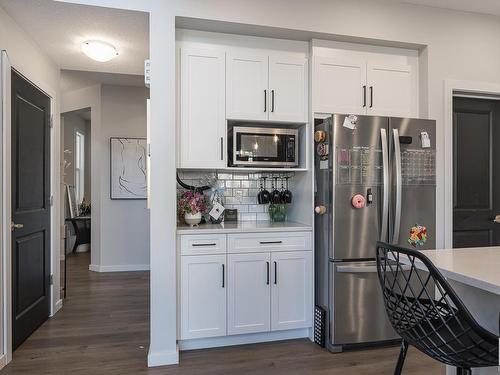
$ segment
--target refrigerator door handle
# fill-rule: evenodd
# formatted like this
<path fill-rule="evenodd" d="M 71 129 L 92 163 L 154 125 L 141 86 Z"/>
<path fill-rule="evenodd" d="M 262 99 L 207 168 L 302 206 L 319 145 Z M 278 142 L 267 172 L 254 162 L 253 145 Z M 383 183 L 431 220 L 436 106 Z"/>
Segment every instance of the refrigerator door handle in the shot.
<path fill-rule="evenodd" d="M 393 229 L 392 244 L 397 244 L 399 241 L 399 236 L 401 219 L 402 193 L 402 173 L 401 152 L 400 147 L 399 134 L 398 129 L 393 129 L 394 151 L 395 164 L 396 172 L 396 195 L 394 225 Z"/>
<path fill-rule="evenodd" d="M 381 241 L 387 242 L 388 223 L 389 207 L 389 166 L 388 143 L 386 128 L 380 129 L 382 150 L 383 168 L 383 200 L 382 219 L 380 237 Z"/>
<path fill-rule="evenodd" d="M 377 267 L 376 262 L 370 262 L 369 264 L 359 265 L 337 265 L 335 270 L 339 273 L 377 273 Z M 402 271 L 407 271 L 411 270 L 411 266 L 407 265 L 399 265 L 397 266 L 395 262 L 393 267 L 397 267 L 397 270 Z"/>

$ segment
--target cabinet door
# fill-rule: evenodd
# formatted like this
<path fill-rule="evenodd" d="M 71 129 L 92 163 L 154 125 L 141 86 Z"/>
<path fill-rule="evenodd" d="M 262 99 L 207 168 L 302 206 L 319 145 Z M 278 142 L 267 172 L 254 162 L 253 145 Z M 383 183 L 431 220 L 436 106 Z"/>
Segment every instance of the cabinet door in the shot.
<path fill-rule="evenodd" d="M 294 56 L 289 57 L 284 54 L 269 57 L 269 88 L 270 92 L 269 115 L 269 119 L 275 121 L 307 122 L 308 91 L 307 74 L 307 59 Z"/>
<path fill-rule="evenodd" d="M 412 74 L 411 67 L 406 65 L 391 65 L 387 64 L 381 65 L 368 64 L 367 72 L 368 92 L 368 115 L 411 117 L 414 97 L 412 94 Z"/>
<path fill-rule="evenodd" d="M 181 339 L 188 339 L 221 336 L 226 335 L 226 255 L 203 255 L 199 256 L 181 256 L 181 294 L 180 298 L 181 316 Z"/>
<path fill-rule="evenodd" d="M 270 253 L 256 253 L 252 254 L 234 254 L 228 255 L 228 335 L 241 334 L 245 334 L 259 332 L 265 332 L 270 330 Z"/>
<path fill-rule="evenodd" d="M 342 61 L 338 59 L 327 57 L 314 57 L 313 87 L 313 111 L 327 113 L 366 114 L 366 61 L 353 59 L 348 61 Z"/>
<path fill-rule="evenodd" d="M 225 120 L 225 52 L 192 48 L 182 48 L 181 53 L 181 79 L 180 88 L 181 94 L 180 135 L 180 156 L 179 167 L 184 168 L 225 168 L 225 131 L 226 127 Z"/>
<path fill-rule="evenodd" d="M 313 308 L 312 293 L 312 251 L 272 253 L 272 286 L 271 299 L 272 303 L 271 308 L 271 330 L 281 330 L 311 327 L 312 323 L 312 312 Z"/>
<path fill-rule="evenodd" d="M 256 51 L 251 53 L 245 52 L 236 52 L 228 54 L 227 65 L 226 83 L 227 107 L 227 118 L 232 119 L 255 120 L 268 120 L 268 103 L 269 99 L 268 80 L 268 55 Z"/>

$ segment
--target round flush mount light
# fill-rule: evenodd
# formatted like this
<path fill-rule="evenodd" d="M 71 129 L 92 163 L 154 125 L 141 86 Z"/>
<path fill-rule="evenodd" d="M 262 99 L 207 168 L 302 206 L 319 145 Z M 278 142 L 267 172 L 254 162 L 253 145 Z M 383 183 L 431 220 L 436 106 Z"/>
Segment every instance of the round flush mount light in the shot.
<path fill-rule="evenodd" d="M 96 61 L 101 62 L 106 62 L 111 60 L 116 57 L 118 53 L 115 47 L 108 43 L 102 41 L 92 40 L 82 42 L 81 47 L 82 52 L 90 58 Z"/>

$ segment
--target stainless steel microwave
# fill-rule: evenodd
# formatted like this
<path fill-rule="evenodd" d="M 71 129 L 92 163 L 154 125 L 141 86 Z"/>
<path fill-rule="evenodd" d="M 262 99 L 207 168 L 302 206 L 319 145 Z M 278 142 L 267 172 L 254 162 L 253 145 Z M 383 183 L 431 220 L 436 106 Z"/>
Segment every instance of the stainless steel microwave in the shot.
<path fill-rule="evenodd" d="M 230 164 L 233 166 L 245 166 L 249 167 L 253 166 L 276 167 L 294 167 L 298 166 L 298 129 L 244 127 L 234 126 L 229 137 L 230 141 Z"/>

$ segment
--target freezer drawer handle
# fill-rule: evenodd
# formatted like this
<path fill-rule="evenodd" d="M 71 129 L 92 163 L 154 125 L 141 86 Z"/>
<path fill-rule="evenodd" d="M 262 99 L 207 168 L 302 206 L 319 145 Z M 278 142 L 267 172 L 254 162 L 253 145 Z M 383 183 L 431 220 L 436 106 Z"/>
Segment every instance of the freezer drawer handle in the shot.
<path fill-rule="evenodd" d="M 191 247 L 205 247 L 216 246 L 216 243 L 196 243 L 191 245 L 193 246 Z"/>
<path fill-rule="evenodd" d="M 275 244 L 282 244 L 282 241 L 260 241 L 261 246 L 262 245 Z"/>
<path fill-rule="evenodd" d="M 377 266 L 375 265 L 359 266 L 346 265 L 342 265 L 344 266 L 336 266 L 336 268 L 337 272 L 342 273 L 376 273 L 377 271 Z M 407 271 L 411 270 L 411 266 L 407 265 L 397 267 L 403 271 Z"/>

